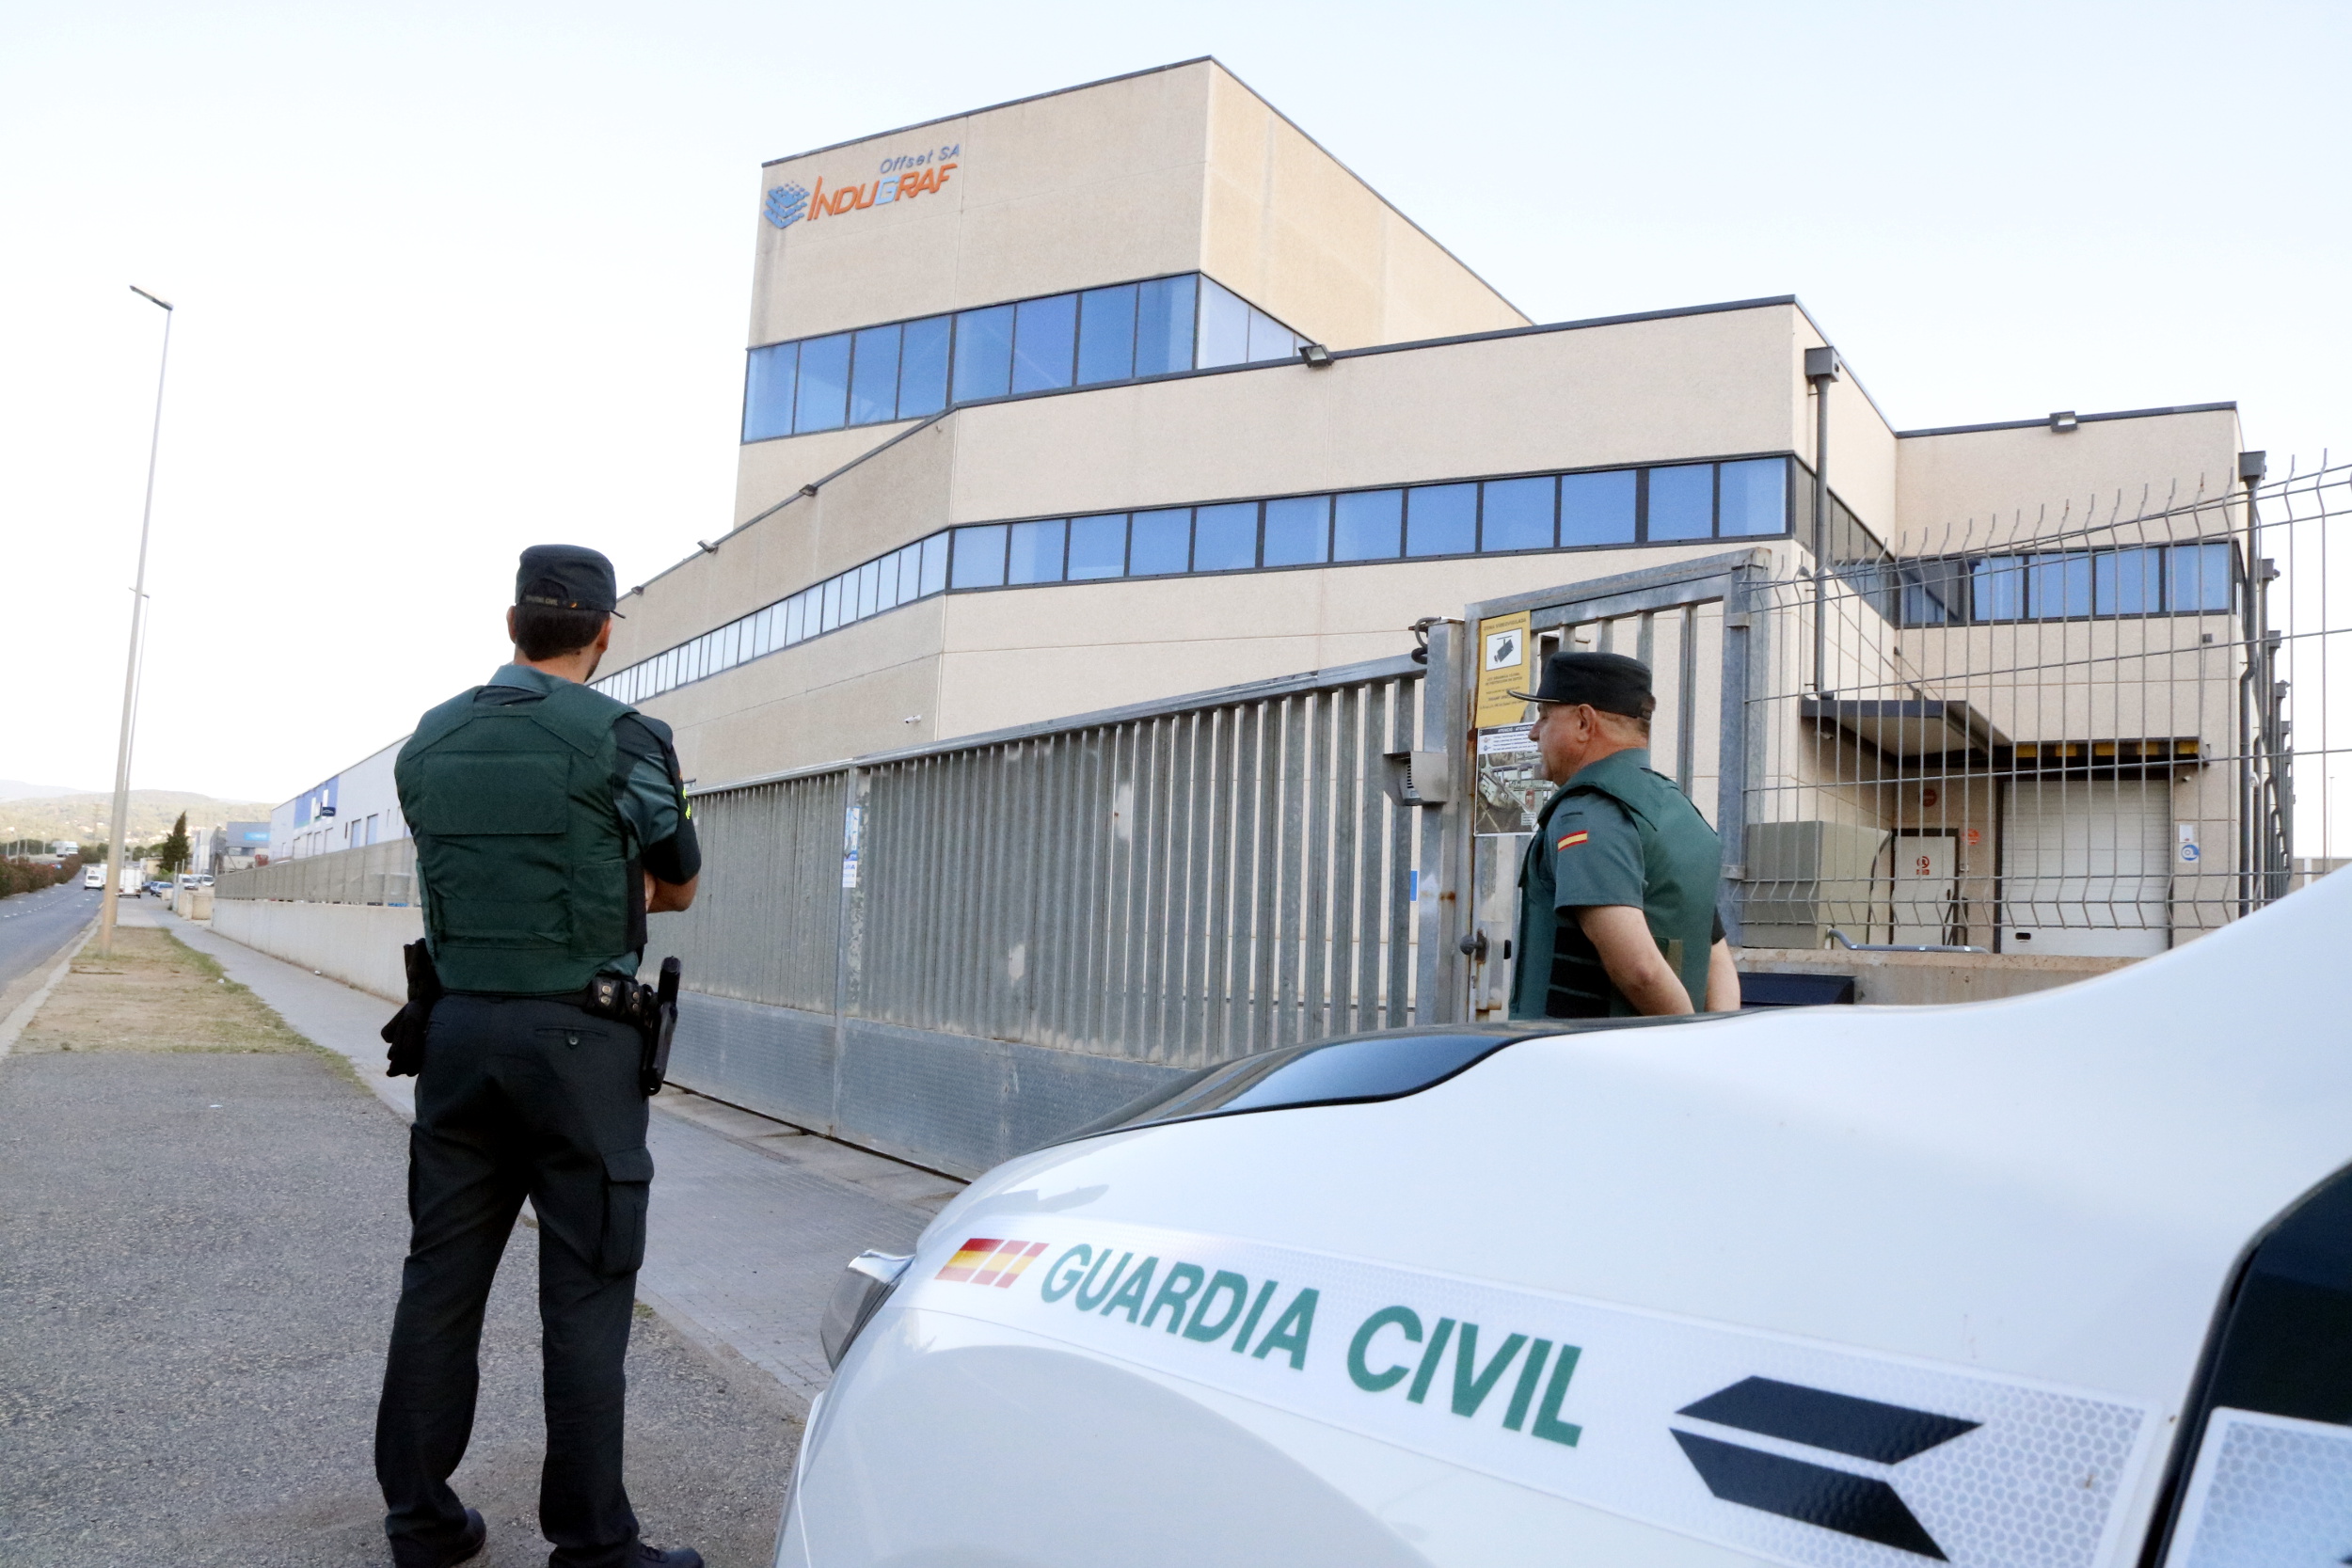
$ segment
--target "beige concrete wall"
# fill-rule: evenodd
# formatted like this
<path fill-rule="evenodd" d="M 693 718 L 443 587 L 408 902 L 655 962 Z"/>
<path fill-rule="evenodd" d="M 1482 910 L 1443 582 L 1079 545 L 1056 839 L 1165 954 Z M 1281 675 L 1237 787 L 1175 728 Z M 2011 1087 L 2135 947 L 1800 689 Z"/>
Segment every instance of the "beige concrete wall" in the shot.
<path fill-rule="evenodd" d="M 949 599 L 932 598 L 868 619 L 653 698 L 641 706 L 674 727 L 684 775 L 706 785 L 935 739 L 944 734 L 937 720 L 942 624 Z"/>
<path fill-rule="evenodd" d="M 1863 1005 L 1941 1005 L 1982 1001 L 2058 988 L 2122 968 L 2138 960 L 2126 958 L 2055 958 L 2006 955 L 1881 954 L 1755 948 L 1739 950 L 1736 962 L 1741 971 L 1849 975 L 1856 979 L 1856 1000 Z"/>
<path fill-rule="evenodd" d="M 216 934 L 396 1003 L 405 998 L 406 987 L 401 947 L 423 938 L 421 911 L 415 907 L 378 906 L 218 898 L 210 927 Z"/>
<path fill-rule="evenodd" d="M 1195 270 L 1200 253 L 1200 189 L 1211 64 L 1204 60 L 951 119 L 772 164 L 762 170 L 759 196 L 785 182 L 827 190 L 874 182 L 884 160 L 903 156 L 960 148 L 947 186 L 936 192 L 857 212 L 805 219 L 782 231 L 759 218 L 750 341 L 760 343 L 1109 282 Z"/>
<path fill-rule="evenodd" d="M 882 447 L 917 421 L 897 422 L 771 439 L 740 445 L 736 502 L 730 526 L 738 527 L 810 483 Z"/>
<path fill-rule="evenodd" d="M 1236 498 L 1771 451 L 1787 431 L 1786 407 L 1796 393 L 1785 372 L 1793 308 L 1771 307 L 1386 353 L 1314 370 L 1292 363 L 984 405 L 956 411 L 721 544 L 718 554 L 692 557 L 627 601 L 607 669 L 618 669 L 951 523 L 1194 503 Z M 764 505 L 790 497 L 801 482 L 856 455 L 846 441 Z M 812 436 L 760 444 L 747 452 L 833 439 Z"/>
<path fill-rule="evenodd" d="M 717 551 L 691 557 L 639 594 L 626 599 L 605 669 L 619 670 L 935 531 L 945 522 L 954 447 L 952 427 L 956 417 L 911 435 L 809 496 L 787 495 L 787 503 L 758 523 L 719 542 Z"/>
<path fill-rule="evenodd" d="M 1830 387 L 1829 469 L 1831 488 L 1866 526 L 1888 543 L 1901 512 L 1898 478 L 1898 440 L 1892 428 L 1850 367 Z M 1802 311 L 1791 309 L 1789 315 L 1790 429 L 1788 442 L 1808 465 L 1818 465 L 1819 420 L 1812 391 L 1803 373 L 1805 350 L 1827 343 Z"/>
<path fill-rule="evenodd" d="M 1529 319 L 1248 88 L 1220 70 L 1209 77 L 1201 270 L 1311 339 L 1341 348 L 1527 325 Z"/>
<path fill-rule="evenodd" d="M 882 166 L 909 155 L 956 164 L 944 188 L 838 214 L 818 213 L 782 231 L 759 220 L 750 341 L 757 343 L 1140 277 L 1202 269 L 1301 331 L 1343 347 L 1525 325 L 1528 319 L 1216 62 L 1202 60 L 973 113 L 779 162 L 763 168 L 759 195 L 787 182 L 822 193 L 898 178 Z"/>
<path fill-rule="evenodd" d="M 1728 546 L 1714 542 L 1652 549 L 1613 549 L 1057 585 L 947 595 L 897 610 L 656 697 L 642 705 L 675 728 L 686 773 L 706 783 L 749 777 L 877 751 L 1406 652 L 1414 644 L 1406 626 L 1424 615 L 1456 615 L 1472 601 L 1715 553 Z"/>
<path fill-rule="evenodd" d="M 2123 517 L 2172 504 L 2223 496 L 2234 487 L 2235 459 L 2244 440 L 2234 410 L 2224 410 L 2085 422 L 2069 434 L 2055 434 L 2044 425 L 1949 435 L 1903 436 L 1899 442 L 1899 485 L 1903 550 L 1916 552 L 1982 546 L 1987 542 L 2036 533 L 2082 525 L 2087 506 L 2094 501 L 2103 519 L 2112 512 L 2120 493 Z"/>
<path fill-rule="evenodd" d="M 960 410 L 952 512 L 958 521 L 1125 509 L 1275 494 L 1784 450 L 1788 436 L 1789 307 L 1772 307 L 1412 349 L 1344 360 L 1320 371 L 1291 363 Z"/>

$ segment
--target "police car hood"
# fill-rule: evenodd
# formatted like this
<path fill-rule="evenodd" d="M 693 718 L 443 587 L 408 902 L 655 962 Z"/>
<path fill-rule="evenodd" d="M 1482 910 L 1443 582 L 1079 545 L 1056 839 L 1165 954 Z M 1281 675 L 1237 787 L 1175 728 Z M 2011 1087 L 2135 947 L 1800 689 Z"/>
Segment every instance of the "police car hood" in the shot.
<path fill-rule="evenodd" d="M 2352 1052 L 2345 1051 L 2352 877 L 2335 876 L 2187 946 L 2109 975 L 2025 997 L 1946 1007 L 1788 1009 L 1652 1029 L 1528 1039 L 1425 1091 L 1390 1101 L 1239 1115 L 1103 1135 L 1010 1161 L 977 1182 L 928 1229 L 917 1270 L 934 1270 L 965 1236 L 1039 1235 L 1057 1250 L 1100 1232 L 1105 1249 L 1156 1234 L 1500 1286 L 1650 1318 L 2098 1395 L 2136 1411 L 2127 1492 L 2145 1501 L 2219 1300 L 2249 1242 L 2284 1208 L 2352 1157 Z"/>

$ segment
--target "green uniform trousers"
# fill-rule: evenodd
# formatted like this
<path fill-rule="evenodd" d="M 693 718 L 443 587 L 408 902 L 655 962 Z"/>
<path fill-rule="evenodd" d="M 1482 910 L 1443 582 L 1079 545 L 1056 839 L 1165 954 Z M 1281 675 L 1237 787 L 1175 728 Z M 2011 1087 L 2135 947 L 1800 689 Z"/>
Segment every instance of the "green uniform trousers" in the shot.
<path fill-rule="evenodd" d="M 603 1568 L 628 1560 L 639 1528 L 622 1483 L 625 1365 L 653 1164 L 645 1148 L 648 1110 L 638 1082 L 641 1037 L 636 1030 L 559 1000 L 450 994 L 434 1007 L 417 1085 L 408 1190 L 412 1229 L 377 1419 L 374 1453 L 394 1560 L 402 1565 L 439 1563 L 466 1528 L 463 1505 L 447 1482 L 469 1447 L 479 1379 L 477 1355 L 486 1294 L 526 1195 L 537 1216 L 547 1444 L 538 1508 L 555 1568 Z"/>

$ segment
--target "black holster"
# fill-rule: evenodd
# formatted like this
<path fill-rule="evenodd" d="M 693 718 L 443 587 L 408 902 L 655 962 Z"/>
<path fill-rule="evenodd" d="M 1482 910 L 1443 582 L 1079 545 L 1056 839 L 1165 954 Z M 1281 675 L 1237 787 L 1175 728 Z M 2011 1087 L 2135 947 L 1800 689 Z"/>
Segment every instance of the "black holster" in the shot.
<path fill-rule="evenodd" d="M 627 1022 L 640 1031 L 642 1044 L 640 1066 L 641 1092 L 649 1097 L 658 1092 L 665 1080 L 677 1013 L 676 1001 L 683 967 L 675 956 L 662 961 L 659 987 L 649 987 L 617 974 L 596 975 L 581 999 L 581 1006 L 592 1015 Z"/>
<path fill-rule="evenodd" d="M 393 1077 L 418 1075 L 422 1064 L 427 1025 L 433 1008 L 444 992 L 425 942 L 421 940 L 402 948 L 409 999 L 382 1028 L 379 1036 L 389 1046 L 387 1074 Z"/>

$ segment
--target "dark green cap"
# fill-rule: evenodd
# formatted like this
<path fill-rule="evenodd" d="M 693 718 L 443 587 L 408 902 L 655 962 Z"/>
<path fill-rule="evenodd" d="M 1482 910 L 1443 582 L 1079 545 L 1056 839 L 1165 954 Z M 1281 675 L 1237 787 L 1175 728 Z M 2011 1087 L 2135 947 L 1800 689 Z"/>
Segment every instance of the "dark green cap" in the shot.
<path fill-rule="evenodd" d="M 1620 655 L 1593 652 L 1556 652 L 1546 662 L 1541 682 L 1534 692 L 1511 691 L 1509 696 L 1541 704 L 1587 705 L 1598 710 L 1644 720 L 1651 718 L 1655 705 L 1649 668 L 1636 659 Z"/>
<path fill-rule="evenodd" d="M 617 596 L 615 573 L 610 560 L 600 552 L 582 546 L 564 545 L 543 545 L 527 547 L 521 554 L 516 583 L 516 604 L 612 614 Z"/>

